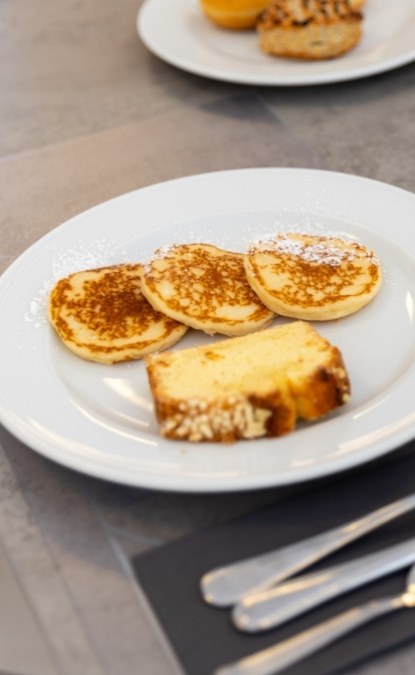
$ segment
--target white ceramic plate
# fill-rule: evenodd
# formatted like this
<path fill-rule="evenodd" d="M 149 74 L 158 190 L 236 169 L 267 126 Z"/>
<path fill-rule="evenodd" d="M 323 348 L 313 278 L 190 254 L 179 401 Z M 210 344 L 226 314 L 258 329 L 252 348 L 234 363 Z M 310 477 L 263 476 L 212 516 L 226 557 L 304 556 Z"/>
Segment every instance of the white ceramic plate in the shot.
<path fill-rule="evenodd" d="M 364 35 L 360 44 L 347 54 L 337 59 L 318 62 L 299 61 L 269 57 L 259 50 L 255 31 L 230 31 L 217 28 L 203 15 L 198 0 L 145 0 L 138 13 L 137 26 L 139 35 L 149 50 L 165 61 L 181 69 L 206 77 L 242 84 L 295 86 L 321 84 L 361 78 L 393 69 L 413 61 L 415 57 L 415 0 L 367 0 L 364 23 Z"/>
<path fill-rule="evenodd" d="M 415 287 L 415 195 L 375 181 L 336 173 L 297 169 L 248 169 L 195 176 L 156 185 L 121 196 L 74 217 L 31 246 L 6 272 L 0 282 L 0 314 L 3 320 L 0 335 L 0 420 L 17 437 L 47 457 L 85 473 L 131 485 L 179 491 L 219 491 L 266 487 L 302 481 L 352 467 L 387 452 L 415 435 L 415 334 L 414 311 Z M 285 437 L 225 445 L 172 442 L 159 437 L 143 362 L 106 366 L 81 360 L 66 349 L 49 326 L 45 314 L 47 293 L 56 279 L 77 270 L 124 261 L 148 260 L 156 247 L 174 242 L 207 241 L 242 252 L 253 238 L 286 229 L 339 234 L 356 239 L 376 250 L 384 269 L 384 286 L 371 304 L 357 313 L 341 320 L 318 324 L 318 330 L 342 350 L 354 390 L 349 404 L 323 420 L 303 426 Z M 191 330 L 176 348 L 197 344 L 213 339 Z"/>

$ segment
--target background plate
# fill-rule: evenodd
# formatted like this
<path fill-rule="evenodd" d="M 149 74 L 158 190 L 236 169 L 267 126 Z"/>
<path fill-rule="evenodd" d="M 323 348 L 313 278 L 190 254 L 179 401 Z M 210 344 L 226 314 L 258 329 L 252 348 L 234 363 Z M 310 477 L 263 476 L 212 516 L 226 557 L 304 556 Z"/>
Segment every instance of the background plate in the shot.
<path fill-rule="evenodd" d="M 171 181 L 123 195 L 74 217 L 34 244 L 6 271 L 0 282 L 0 311 L 3 318 L 0 336 L 0 419 L 11 432 L 40 453 L 67 466 L 92 475 L 137 486 L 184 491 L 217 491 L 250 489 L 302 481 L 352 467 L 386 452 L 415 436 L 415 333 L 414 310 L 415 286 L 415 196 L 407 192 L 375 181 L 343 174 L 303 169 L 248 169 L 207 174 Z M 351 378 L 353 395 L 349 404 L 328 417 L 278 439 L 242 442 L 229 446 L 172 442 L 159 437 L 143 362 L 106 366 L 80 360 L 61 344 L 45 318 L 47 294 L 56 279 L 77 270 L 125 261 L 147 260 L 156 247 L 177 242 L 204 241 L 242 251 L 259 236 L 286 229 L 343 235 L 356 239 L 375 249 L 384 269 L 384 286 L 371 304 L 350 317 L 317 325 L 318 330 L 341 349 Z M 190 331 L 176 348 L 213 340 L 199 332 Z"/>
<path fill-rule="evenodd" d="M 364 13 L 363 36 L 361 43 L 347 54 L 336 59 L 312 62 L 269 57 L 259 50 L 255 31 L 229 31 L 215 27 L 203 14 L 198 0 L 145 0 L 138 13 L 137 28 L 140 37 L 150 51 L 165 61 L 181 69 L 203 76 L 241 84 L 294 86 L 303 85 L 314 85 L 356 79 L 390 70 L 413 61 L 415 57 L 415 0 L 400 0 L 396 3 L 389 0 L 367 0 Z"/>

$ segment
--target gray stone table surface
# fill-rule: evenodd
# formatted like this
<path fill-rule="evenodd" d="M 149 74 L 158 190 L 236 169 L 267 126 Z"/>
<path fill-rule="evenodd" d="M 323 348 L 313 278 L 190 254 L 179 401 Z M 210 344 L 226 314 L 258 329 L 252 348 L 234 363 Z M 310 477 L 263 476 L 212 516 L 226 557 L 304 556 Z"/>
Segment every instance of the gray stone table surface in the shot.
<path fill-rule="evenodd" d="M 62 0 L 2 0 L 0 7 L 0 273 L 33 242 L 76 213 L 121 193 L 166 179 L 213 170 L 261 166 L 317 167 L 376 178 L 415 192 L 415 64 L 364 80 L 306 88 L 254 88 L 202 79 L 169 66 L 150 54 L 137 38 L 135 24 L 139 0 Z M 213 524 L 221 522 L 282 497 L 284 491 L 276 489 L 235 494 L 209 495 L 171 494 L 122 486 L 81 475 L 42 458 L 2 428 L 0 432 L 0 549 L 7 555 L 0 571 L 16 598 L 16 613 L 23 598 L 27 605 L 18 652 L 13 653 L 13 621 L 1 628 L 10 632 L 10 650 L 0 648 L 0 671 L 39 675 L 56 672 L 65 675 L 170 675 L 181 672 L 131 573 L 130 556 Z M 353 671 L 358 675 L 414 673 L 415 646 L 408 646 Z M 44 642 L 36 653 L 28 651 L 32 641 L 41 633 Z"/>

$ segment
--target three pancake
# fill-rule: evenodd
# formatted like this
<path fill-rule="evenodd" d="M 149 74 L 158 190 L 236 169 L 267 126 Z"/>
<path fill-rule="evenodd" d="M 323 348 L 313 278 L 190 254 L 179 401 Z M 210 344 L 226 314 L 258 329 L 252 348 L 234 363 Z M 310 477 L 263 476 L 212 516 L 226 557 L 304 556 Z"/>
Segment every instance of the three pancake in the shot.
<path fill-rule="evenodd" d="M 277 234 L 271 238 L 251 246 L 245 258 L 245 269 L 249 283 L 265 305 L 278 314 L 292 318 L 321 321 L 336 319 L 354 313 L 370 302 L 375 296 L 380 288 L 382 281 L 381 267 L 374 253 L 360 243 L 339 238 L 292 232 Z"/>
<path fill-rule="evenodd" d="M 49 296 L 48 315 L 51 323 L 64 344 L 73 352 L 84 359 L 107 364 L 137 359 L 172 346 L 192 327 L 210 334 L 219 333 L 230 336 L 242 336 L 266 327 L 276 315 L 297 319 L 320 321 L 336 319 L 352 314 L 368 304 L 379 291 L 382 281 L 381 267 L 373 251 L 354 241 L 307 233 L 278 233 L 263 241 L 251 245 L 246 254 L 230 252 L 206 243 L 181 244 L 158 250 L 152 260 L 145 265 L 139 263 L 115 265 L 74 273 L 56 283 Z"/>
<path fill-rule="evenodd" d="M 145 266 L 141 287 L 143 294 L 155 309 L 180 322 L 210 334 L 219 333 L 230 336 L 245 335 L 268 325 L 273 317 L 273 312 L 266 308 L 248 283 L 244 268 L 244 255 L 223 250 L 210 244 L 193 243 L 172 246 L 158 251 L 153 259 Z"/>
<path fill-rule="evenodd" d="M 56 283 L 49 296 L 48 313 L 49 319 L 62 341 L 72 352 L 85 359 L 106 364 L 142 358 L 149 353 L 172 346 L 186 333 L 188 327 L 154 310 L 141 293 L 140 286 L 143 267 L 139 264 L 122 264 L 74 273 Z"/>

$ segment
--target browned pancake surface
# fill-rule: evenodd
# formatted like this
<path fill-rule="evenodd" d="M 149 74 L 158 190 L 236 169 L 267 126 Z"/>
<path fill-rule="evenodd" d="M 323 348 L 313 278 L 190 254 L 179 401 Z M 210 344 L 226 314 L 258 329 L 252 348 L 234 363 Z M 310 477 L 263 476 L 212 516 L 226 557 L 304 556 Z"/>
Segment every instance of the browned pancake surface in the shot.
<path fill-rule="evenodd" d="M 49 302 L 49 317 L 60 338 L 71 350 L 86 359 L 107 363 L 138 358 L 151 352 L 174 344 L 186 331 L 186 327 L 154 310 L 141 293 L 140 286 L 142 268 L 141 264 L 123 264 L 75 273 L 57 282 L 50 295 Z"/>
<path fill-rule="evenodd" d="M 273 315 L 262 303 L 247 282 L 243 261 L 244 254 L 229 252 L 209 244 L 181 244 L 157 252 L 154 259 L 145 267 L 142 283 L 142 291 L 152 305 L 159 311 L 194 328 L 210 333 L 218 332 L 228 335 L 241 335 L 257 329 L 269 323 Z"/>
<path fill-rule="evenodd" d="M 280 314 L 294 318 L 321 320 L 327 320 L 351 314 L 367 304 L 376 294 L 380 287 L 382 278 L 381 267 L 373 251 L 359 243 L 338 238 L 299 233 L 283 233 L 276 235 L 268 240 L 251 246 L 246 259 L 246 269 L 248 280 L 266 305 Z"/>

